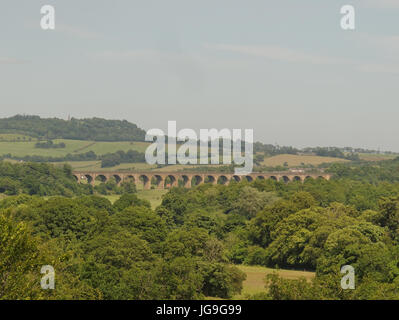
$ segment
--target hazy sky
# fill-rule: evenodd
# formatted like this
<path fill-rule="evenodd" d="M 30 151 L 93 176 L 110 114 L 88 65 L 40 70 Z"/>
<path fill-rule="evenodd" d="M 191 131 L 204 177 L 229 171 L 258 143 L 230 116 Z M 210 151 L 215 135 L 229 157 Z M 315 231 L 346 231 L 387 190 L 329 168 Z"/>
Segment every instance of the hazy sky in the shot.
<path fill-rule="evenodd" d="M 255 140 L 283 145 L 306 146 L 348 146 L 399 151 L 399 0 L 272 0 L 156 0 L 78 0 L 0 0 L 0 117 L 18 114 L 35 114 L 45 117 L 100 117 L 129 120 L 144 128 L 166 128 L 168 120 L 177 120 L 177 128 L 253 128 Z M 340 27 L 340 7 L 347 3 L 356 8 L 356 31 L 343 31 Z M 54 5 L 56 12 L 56 30 L 46 32 L 40 28 L 40 7 L 46 4 Z"/>

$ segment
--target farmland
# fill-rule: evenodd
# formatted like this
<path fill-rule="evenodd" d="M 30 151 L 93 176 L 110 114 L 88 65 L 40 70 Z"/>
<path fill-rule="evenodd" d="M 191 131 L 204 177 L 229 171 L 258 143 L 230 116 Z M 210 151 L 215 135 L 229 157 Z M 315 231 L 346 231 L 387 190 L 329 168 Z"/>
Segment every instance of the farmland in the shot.
<path fill-rule="evenodd" d="M 242 299 L 246 297 L 244 296 L 260 293 L 266 291 L 265 286 L 265 279 L 266 275 L 276 272 L 280 277 L 287 279 L 298 279 L 302 277 L 306 278 L 309 281 L 315 277 L 315 273 L 311 272 L 303 271 L 290 270 L 278 269 L 273 269 L 260 266 L 255 266 L 237 265 L 238 268 L 245 273 L 247 277 L 243 284 L 243 289 L 240 295 L 235 296 L 233 299 Z"/>
<path fill-rule="evenodd" d="M 0 155 L 10 154 L 17 157 L 21 157 L 29 155 L 34 155 L 58 157 L 62 157 L 68 154 L 76 154 L 85 153 L 91 151 L 95 152 L 98 155 L 115 152 L 121 150 L 126 151 L 131 150 L 135 150 L 140 152 L 144 152 L 149 143 L 142 142 L 99 142 L 78 140 L 56 139 L 52 141 L 56 144 L 63 142 L 66 146 L 65 148 L 55 149 L 43 149 L 35 148 L 36 141 L 21 141 L 17 142 L 0 140 Z"/>
<path fill-rule="evenodd" d="M 22 158 L 26 156 L 36 156 L 58 158 L 62 158 L 68 155 L 83 155 L 89 152 L 93 152 L 98 156 L 122 151 L 126 152 L 132 150 L 142 153 L 144 153 L 150 143 L 137 141 L 118 141 L 112 142 L 60 139 L 56 139 L 52 140 L 54 145 L 64 143 L 66 148 L 35 148 L 38 139 L 24 135 L 10 133 L 8 134 L 0 134 L 0 156 L 10 154 L 14 157 L 18 158 Z M 80 159 L 75 158 L 74 160 L 85 160 L 83 161 L 72 161 L 72 157 L 68 162 L 55 162 L 56 165 L 67 163 L 71 165 L 74 170 L 78 170 L 101 171 L 105 172 L 112 171 L 144 171 L 175 172 L 197 167 L 196 165 L 182 165 L 178 164 L 161 167 L 144 163 L 121 163 L 111 167 L 102 168 L 100 159 L 95 160 L 83 157 Z M 334 157 L 320 156 L 304 154 L 279 154 L 274 156 L 265 157 L 263 161 L 259 163 L 260 166 L 271 167 L 284 167 L 289 168 L 301 166 L 316 166 L 328 163 L 341 163 L 350 162 L 350 160 Z M 391 159 L 397 156 L 393 154 L 381 154 L 359 153 L 360 159 L 366 161 L 377 161 Z M 216 167 L 219 165 L 209 165 L 209 167 Z"/>
<path fill-rule="evenodd" d="M 283 166 L 286 162 L 290 168 L 291 167 L 305 165 L 313 165 L 315 166 L 323 163 L 344 162 L 348 162 L 348 160 L 338 158 L 328 157 L 315 156 L 311 155 L 298 155 L 283 154 L 265 158 L 261 165 L 268 166 Z"/>
<path fill-rule="evenodd" d="M 382 154 L 364 153 L 359 153 L 359 157 L 361 160 L 368 161 L 378 161 L 394 159 L 396 156 L 397 158 L 397 154 Z"/>

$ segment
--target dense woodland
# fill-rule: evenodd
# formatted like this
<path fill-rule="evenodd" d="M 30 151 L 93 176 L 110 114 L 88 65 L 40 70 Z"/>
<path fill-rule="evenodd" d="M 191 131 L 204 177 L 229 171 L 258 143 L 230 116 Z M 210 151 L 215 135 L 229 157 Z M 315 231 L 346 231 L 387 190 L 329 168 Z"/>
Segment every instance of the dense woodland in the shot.
<path fill-rule="evenodd" d="M 0 133 L 14 133 L 23 134 L 41 139 L 68 139 L 98 141 L 144 141 L 145 131 L 139 128 L 135 125 L 125 120 L 107 120 L 99 118 L 83 119 L 77 119 L 73 118 L 68 121 L 60 119 L 54 118 L 45 119 L 38 116 L 33 116 L 17 115 L 12 117 L 0 119 Z"/>
<path fill-rule="evenodd" d="M 42 163 L 29 163 L 13 164 L 4 161 L 0 161 L 0 193 L 3 193 L 7 195 L 16 195 L 22 193 L 32 195 L 45 196 L 60 195 L 70 197 L 77 195 L 93 193 L 90 185 L 78 184 L 73 176 L 71 167 L 66 165 L 61 168 Z"/>
<path fill-rule="evenodd" d="M 335 174 L 331 181 L 321 179 L 287 183 L 265 180 L 218 185 L 204 184 L 191 189 L 174 188 L 164 195 L 160 206 L 152 210 L 148 202 L 137 197 L 133 186 L 120 191 L 122 195 L 114 204 L 98 195 L 99 191 L 89 185 L 78 185 L 74 179 L 68 166 L 57 168 L 44 164 L 20 164 L 0 163 L 1 192 L 9 194 L 0 204 L 0 269 L 3 285 L 0 289 L 0 299 L 199 299 L 206 297 L 230 298 L 240 293 L 245 275 L 235 265 L 242 264 L 315 271 L 317 275 L 313 281 L 283 279 L 274 274 L 267 277 L 264 293 L 248 296 L 249 299 L 399 299 L 399 170 L 399 158 L 372 165 L 333 165 L 328 169 Z M 40 290 L 40 265 L 53 265 L 56 271 L 56 290 Z M 354 266 L 356 274 L 356 290 L 342 290 L 340 286 L 342 264 Z"/>

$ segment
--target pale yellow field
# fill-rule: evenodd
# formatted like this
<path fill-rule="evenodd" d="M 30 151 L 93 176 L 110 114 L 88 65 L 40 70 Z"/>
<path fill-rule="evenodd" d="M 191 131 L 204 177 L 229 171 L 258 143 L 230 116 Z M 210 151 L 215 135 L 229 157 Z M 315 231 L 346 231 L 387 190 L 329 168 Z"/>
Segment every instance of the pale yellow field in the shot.
<path fill-rule="evenodd" d="M 295 155 L 284 154 L 266 158 L 262 163 L 262 165 L 267 166 L 283 166 L 286 161 L 289 167 L 304 165 L 310 164 L 311 165 L 318 165 L 323 163 L 340 162 L 347 162 L 348 160 L 330 157 L 313 156 L 307 155 Z"/>
<path fill-rule="evenodd" d="M 315 277 L 315 273 L 313 272 L 302 271 L 288 270 L 279 269 L 279 270 L 272 269 L 259 266 L 252 266 L 236 265 L 239 269 L 246 273 L 247 277 L 243 284 L 243 289 L 241 295 L 234 296 L 234 299 L 243 299 L 247 295 L 252 295 L 257 293 L 266 292 L 264 280 L 267 274 L 272 274 L 270 273 L 276 272 L 282 277 L 288 279 L 298 279 L 301 277 L 305 277 L 309 281 Z"/>

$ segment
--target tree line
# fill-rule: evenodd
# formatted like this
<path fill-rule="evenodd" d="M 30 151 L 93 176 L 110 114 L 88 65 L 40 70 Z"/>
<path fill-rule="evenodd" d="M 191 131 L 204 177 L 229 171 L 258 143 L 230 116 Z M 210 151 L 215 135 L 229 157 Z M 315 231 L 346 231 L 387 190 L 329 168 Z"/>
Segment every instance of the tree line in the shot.
<path fill-rule="evenodd" d="M 65 148 L 66 146 L 65 142 L 55 143 L 51 140 L 47 140 L 49 141 L 39 142 L 38 141 L 35 145 L 35 148 L 50 149 L 54 149 Z"/>

